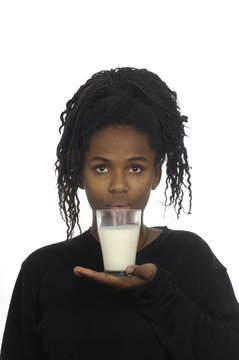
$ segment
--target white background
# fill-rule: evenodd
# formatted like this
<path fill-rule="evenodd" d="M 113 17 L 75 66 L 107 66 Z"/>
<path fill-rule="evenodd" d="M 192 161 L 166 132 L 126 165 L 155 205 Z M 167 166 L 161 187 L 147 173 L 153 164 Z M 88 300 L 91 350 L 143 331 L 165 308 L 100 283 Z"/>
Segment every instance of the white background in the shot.
<path fill-rule="evenodd" d="M 6 0 L 1 2 L 0 14 L 1 54 L 1 95 L 1 135 L 0 148 L 1 160 L 0 195 L 1 207 L 0 278 L 0 338 L 2 333 L 12 290 L 22 261 L 35 249 L 65 239 L 65 227 L 58 212 L 58 203 L 54 170 L 55 150 L 59 139 L 58 128 L 60 124 L 59 115 L 65 108 L 65 103 L 83 83 L 96 71 L 123 66 L 143 67 L 155 72 L 173 89 L 177 91 L 182 113 L 189 116 L 187 144 L 192 167 L 193 195 L 193 214 L 179 220 L 169 211 L 163 220 L 162 194 L 164 186 L 163 179 L 160 190 L 154 192 L 150 203 L 145 218 L 148 225 L 166 224 L 170 227 L 195 231 L 204 238 L 221 261 L 228 269 L 237 297 L 239 297 L 238 230 L 238 119 L 238 86 L 239 80 L 238 35 L 239 31 L 237 1 L 184 0 L 166 1 L 95 0 L 21 1 Z M 82 205 L 81 223 L 84 230 L 89 227 L 91 215 L 84 201 Z"/>

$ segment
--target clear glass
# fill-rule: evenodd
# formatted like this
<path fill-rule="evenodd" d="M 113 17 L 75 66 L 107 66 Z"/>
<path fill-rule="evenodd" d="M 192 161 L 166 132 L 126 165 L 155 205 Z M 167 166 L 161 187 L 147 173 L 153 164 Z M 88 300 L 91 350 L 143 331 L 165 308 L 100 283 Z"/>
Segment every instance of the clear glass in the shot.
<path fill-rule="evenodd" d="M 135 264 L 138 243 L 141 223 L 141 209 L 108 209 L 106 210 L 96 210 L 97 227 L 102 251 L 105 272 L 116 275 L 125 275 L 126 266 Z"/>

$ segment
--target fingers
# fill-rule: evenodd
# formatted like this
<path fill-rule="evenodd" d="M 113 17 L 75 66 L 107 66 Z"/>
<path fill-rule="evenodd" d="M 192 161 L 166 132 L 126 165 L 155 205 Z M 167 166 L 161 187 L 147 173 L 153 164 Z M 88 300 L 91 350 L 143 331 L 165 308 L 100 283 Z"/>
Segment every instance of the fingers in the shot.
<path fill-rule="evenodd" d="M 74 269 L 75 276 L 76 275 L 82 277 L 88 278 L 91 279 L 98 281 L 100 279 L 102 279 L 108 276 L 103 272 L 97 272 L 93 270 L 86 268 L 78 266 L 77 265 Z"/>
<path fill-rule="evenodd" d="M 113 286 L 114 287 L 118 287 L 119 284 L 120 286 L 121 279 L 124 277 L 120 276 L 116 276 L 107 274 L 103 272 L 99 272 L 89 269 L 78 266 L 74 268 L 74 271 L 75 275 L 93 280 L 105 285 Z"/>

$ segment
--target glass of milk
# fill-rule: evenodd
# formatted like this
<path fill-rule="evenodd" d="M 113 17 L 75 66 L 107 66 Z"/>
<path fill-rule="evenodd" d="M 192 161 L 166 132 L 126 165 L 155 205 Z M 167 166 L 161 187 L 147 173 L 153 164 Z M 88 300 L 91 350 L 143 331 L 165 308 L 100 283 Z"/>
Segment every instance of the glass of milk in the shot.
<path fill-rule="evenodd" d="M 96 210 L 97 225 L 100 242 L 103 258 L 105 272 L 116 275 L 125 275 L 125 270 L 127 266 L 135 264 L 141 221 L 141 209 L 107 209 L 105 210 Z"/>

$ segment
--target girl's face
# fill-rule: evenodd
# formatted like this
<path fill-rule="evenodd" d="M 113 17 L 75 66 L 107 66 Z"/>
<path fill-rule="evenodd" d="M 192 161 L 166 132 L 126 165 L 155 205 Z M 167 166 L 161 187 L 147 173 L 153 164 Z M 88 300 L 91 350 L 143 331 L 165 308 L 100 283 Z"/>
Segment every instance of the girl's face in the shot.
<path fill-rule="evenodd" d="M 161 173 L 161 165 L 155 165 L 155 151 L 150 147 L 147 136 L 130 126 L 108 126 L 93 134 L 90 140 L 88 149 L 85 154 L 84 164 L 82 174 L 80 181 L 80 188 L 85 190 L 90 205 L 93 211 L 93 220 L 92 231 L 96 229 L 95 209 L 120 209 L 125 208 L 140 209 L 144 210 L 148 201 L 151 190 L 156 188 L 160 181 Z"/>

